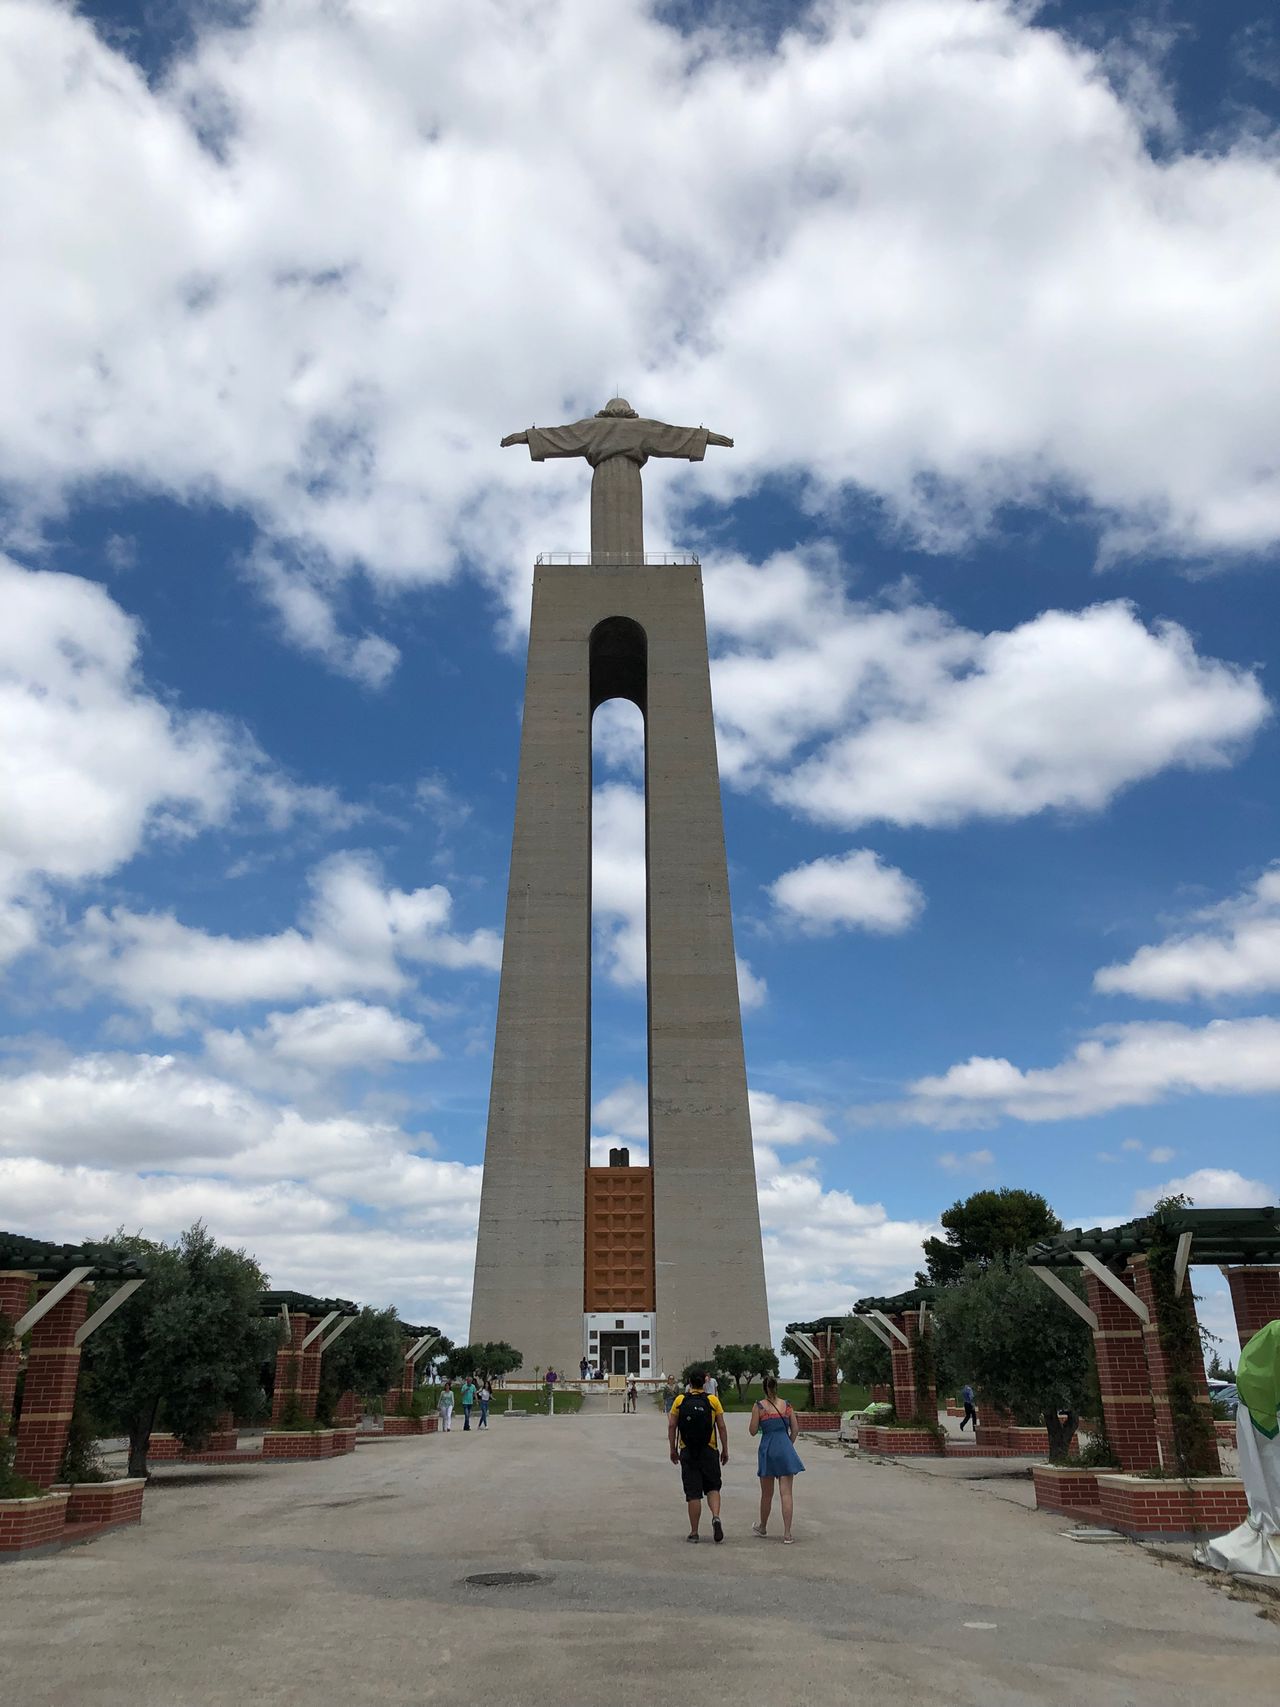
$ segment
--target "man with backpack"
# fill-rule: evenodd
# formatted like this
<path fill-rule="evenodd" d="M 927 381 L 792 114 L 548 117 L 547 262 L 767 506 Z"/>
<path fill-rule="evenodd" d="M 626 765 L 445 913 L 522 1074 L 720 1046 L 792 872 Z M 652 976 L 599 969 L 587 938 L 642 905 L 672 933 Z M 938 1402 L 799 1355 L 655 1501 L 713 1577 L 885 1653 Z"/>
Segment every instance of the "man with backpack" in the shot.
<path fill-rule="evenodd" d="M 721 1469 L 728 1461 L 727 1425 L 719 1398 L 705 1393 L 705 1371 L 695 1370 L 690 1373 L 686 1392 L 675 1397 L 670 1410 L 668 1424 L 669 1451 L 672 1463 L 680 1466 L 690 1525 L 689 1543 L 698 1543 L 702 1503 L 705 1496 L 712 1518 L 713 1540 L 718 1544 L 724 1540 L 720 1512 L 722 1478 Z M 712 1442 L 718 1432 L 719 1450 Z"/>

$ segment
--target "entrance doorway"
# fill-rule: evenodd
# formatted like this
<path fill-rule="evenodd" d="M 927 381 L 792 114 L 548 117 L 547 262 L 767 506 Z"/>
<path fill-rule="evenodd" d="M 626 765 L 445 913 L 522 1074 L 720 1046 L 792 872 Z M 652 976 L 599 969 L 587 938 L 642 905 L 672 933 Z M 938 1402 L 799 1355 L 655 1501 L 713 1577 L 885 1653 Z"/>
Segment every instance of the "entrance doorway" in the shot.
<path fill-rule="evenodd" d="M 640 1336 L 638 1331 L 615 1331 L 600 1335 L 600 1353 L 603 1366 L 608 1374 L 623 1375 L 640 1373 Z"/>

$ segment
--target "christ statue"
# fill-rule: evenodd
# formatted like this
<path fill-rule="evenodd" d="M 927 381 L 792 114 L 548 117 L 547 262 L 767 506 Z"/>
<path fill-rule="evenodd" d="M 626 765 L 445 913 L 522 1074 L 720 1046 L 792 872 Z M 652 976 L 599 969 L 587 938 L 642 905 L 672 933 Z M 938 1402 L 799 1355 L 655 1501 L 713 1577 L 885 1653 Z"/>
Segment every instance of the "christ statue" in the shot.
<path fill-rule="evenodd" d="M 644 559 L 641 469 L 650 456 L 701 461 L 708 445 L 732 447 L 734 440 L 702 428 L 684 428 L 640 417 L 625 399 L 615 397 L 597 415 L 557 428 L 534 428 L 502 438 L 501 447 L 527 443 L 532 460 L 582 456 L 593 469 L 591 497 L 591 550 L 593 560 L 605 563 Z"/>

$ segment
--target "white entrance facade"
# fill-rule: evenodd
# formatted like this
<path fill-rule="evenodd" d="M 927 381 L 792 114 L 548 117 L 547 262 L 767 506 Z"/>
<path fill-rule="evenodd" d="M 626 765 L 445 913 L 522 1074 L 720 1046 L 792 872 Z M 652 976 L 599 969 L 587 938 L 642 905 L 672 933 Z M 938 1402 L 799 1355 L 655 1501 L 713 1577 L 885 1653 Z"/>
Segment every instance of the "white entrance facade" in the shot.
<path fill-rule="evenodd" d="M 594 1370 L 598 1364 L 606 1375 L 630 1374 L 650 1379 L 658 1373 L 656 1353 L 656 1314 L 651 1312 L 633 1312 L 606 1311 L 583 1313 L 583 1353 Z"/>

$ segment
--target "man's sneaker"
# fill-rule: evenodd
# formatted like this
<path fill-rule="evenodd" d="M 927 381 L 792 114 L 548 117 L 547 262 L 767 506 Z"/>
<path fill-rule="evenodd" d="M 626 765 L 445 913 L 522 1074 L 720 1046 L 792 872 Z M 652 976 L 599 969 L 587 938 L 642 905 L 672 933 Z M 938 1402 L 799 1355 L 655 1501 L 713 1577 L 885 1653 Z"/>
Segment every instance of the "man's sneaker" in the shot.
<path fill-rule="evenodd" d="M 699 1540 L 699 1535 L 696 1533 L 690 1533 L 686 1538 L 687 1542 L 696 1544 Z"/>
<path fill-rule="evenodd" d="M 724 1538 L 724 1534 L 720 1518 L 718 1517 L 713 1517 L 712 1524 L 714 1542 L 718 1544 L 722 1542 Z"/>

